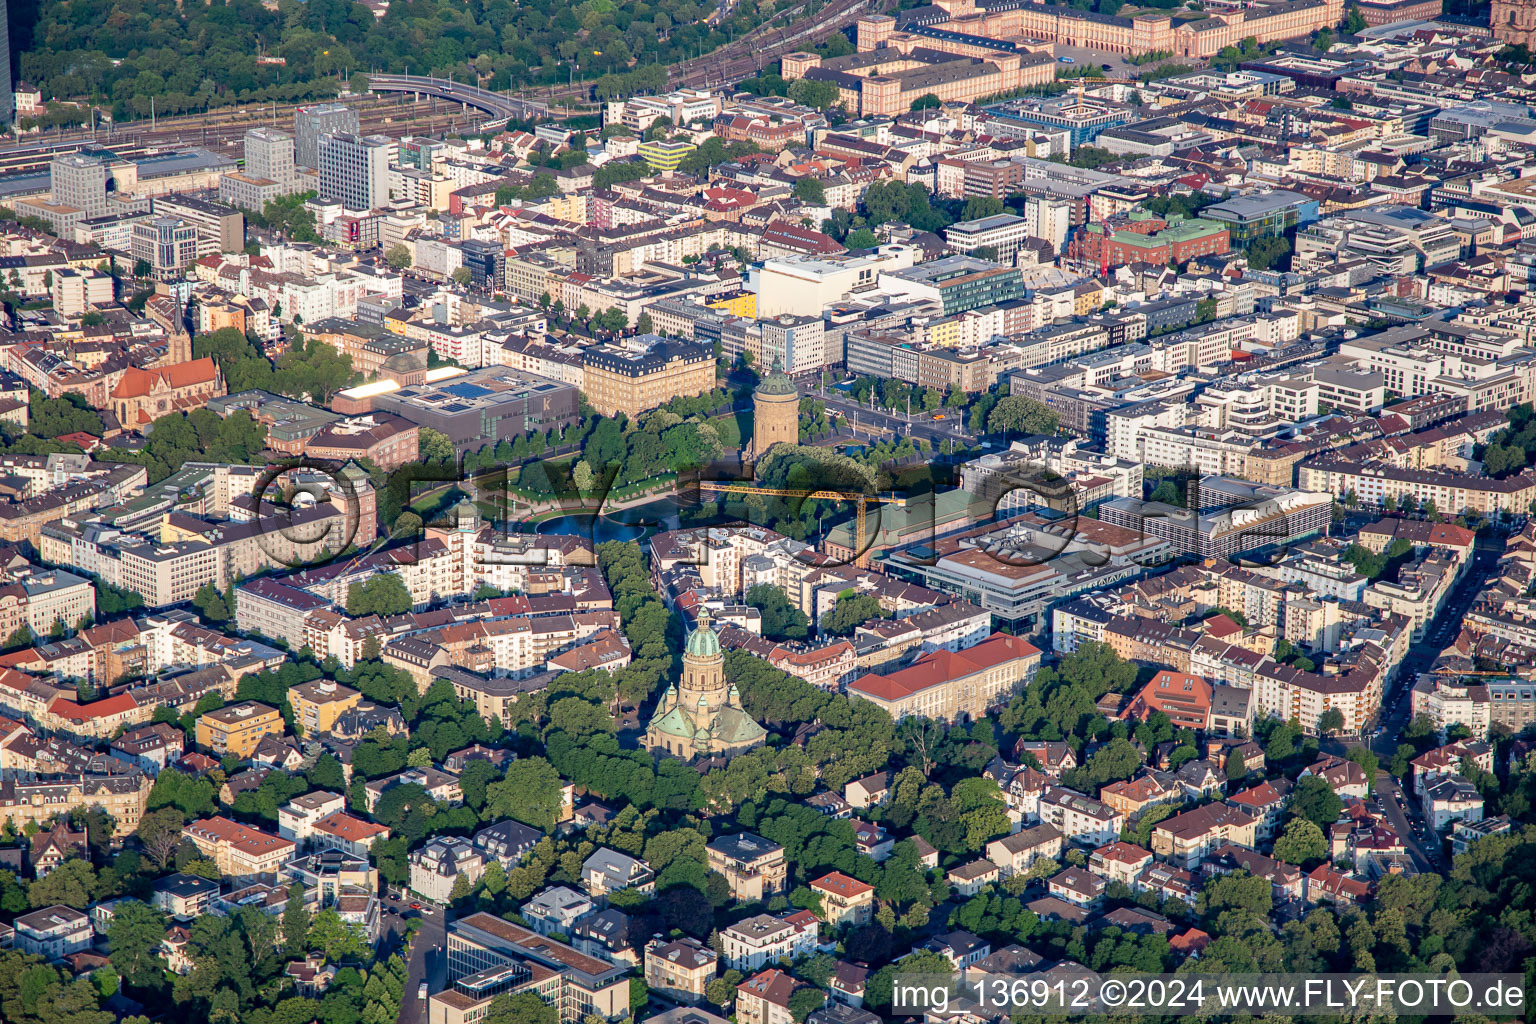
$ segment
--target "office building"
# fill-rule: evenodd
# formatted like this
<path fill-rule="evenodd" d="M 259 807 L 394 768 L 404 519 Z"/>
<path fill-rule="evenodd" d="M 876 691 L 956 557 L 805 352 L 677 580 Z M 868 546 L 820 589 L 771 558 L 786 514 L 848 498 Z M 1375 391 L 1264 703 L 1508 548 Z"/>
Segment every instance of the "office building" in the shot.
<path fill-rule="evenodd" d="M 1012 214 L 999 214 L 957 223 L 944 230 L 947 247 L 958 253 L 973 255 L 1007 265 L 1014 264 L 1019 250 L 1033 233 L 1026 219 Z"/>
<path fill-rule="evenodd" d="M 54 205 L 76 208 L 84 219 L 104 216 L 109 212 L 107 200 L 113 186 L 109 165 L 112 159 L 111 154 L 76 152 L 55 155 L 50 164 L 50 189 Z"/>
<path fill-rule="evenodd" d="M 195 228 L 197 241 L 197 258 L 241 251 L 244 246 L 244 216 L 238 209 L 189 195 L 172 194 L 152 199 L 151 208 L 154 214 L 176 217 Z"/>
<path fill-rule="evenodd" d="M 697 148 L 693 143 L 660 139 L 643 142 L 637 147 L 639 155 L 652 171 L 668 175 L 677 170 L 683 160 Z"/>
<path fill-rule="evenodd" d="M 150 265 L 155 279 L 165 281 L 178 279 L 183 276 L 184 269 L 199 258 L 199 231 L 195 225 L 174 216 L 163 216 L 133 225 L 130 241 L 130 252 L 136 262 L 141 260 Z"/>
<path fill-rule="evenodd" d="M 241 209 L 262 210 L 268 201 L 293 193 L 297 186 L 294 136 L 272 128 L 255 128 L 247 132 L 244 139 L 244 168 L 240 171 L 222 175 L 219 185 L 220 200 Z"/>
<path fill-rule="evenodd" d="M 1206 208 L 1200 212 L 1201 218 L 1224 224 L 1229 228 L 1231 241 L 1242 246 L 1257 238 L 1283 235 L 1286 231 L 1317 221 L 1320 215 L 1319 201 L 1284 189 L 1236 196 Z"/>
<path fill-rule="evenodd" d="M 8 18 L 8 4 L 0 2 L 0 74 L 3 74 L 3 83 L 0 83 L 0 122 L 11 123 L 15 118 L 14 96 L 12 90 L 12 75 Z"/>
<path fill-rule="evenodd" d="M 573 947 L 487 913 L 477 913 L 450 923 L 447 930 L 447 990 L 432 995 L 428 1007 L 429 1024 L 468 1024 L 483 1017 L 495 995 L 530 992 L 556 1007 L 561 1024 L 571 1024 L 592 1015 L 612 1020 L 628 1013 L 630 963 L 614 963 L 581 953 Z"/>
<path fill-rule="evenodd" d="M 295 112 L 294 125 L 294 163 L 299 167 L 318 168 L 319 136 L 329 133 L 359 133 L 359 120 L 356 111 L 340 103 L 331 102 L 298 107 Z"/>
<path fill-rule="evenodd" d="M 715 387 L 716 366 L 710 346 L 667 340 L 655 335 L 641 335 L 617 344 L 594 346 L 583 353 L 584 390 L 589 403 L 599 415 L 612 417 L 622 414 L 633 418 L 678 396 L 697 396 Z"/>
<path fill-rule="evenodd" d="M 483 293 L 503 290 L 505 280 L 505 251 L 501 243 L 471 239 L 461 243 L 461 265 L 470 271 L 470 288 Z"/>
<path fill-rule="evenodd" d="M 339 200 L 346 210 L 367 211 L 385 206 L 389 200 L 389 165 L 394 142 L 383 135 L 361 136 L 351 133 L 338 132 L 321 134 L 318 144 L 319 193 L 321 198 Z"/>
<path fill-rule="evenodd" d="M 993 305 L 1022 297 L 1024 292 L 1022 277 L 1016 268 L 999 266 L 993 262 L 962 255 L 956 255 L 926 262 L 908 269 L 880 273 L 879 284 L 883 291 L 909 299 L 939 302 L 946 316 L 985 306 Z"/>
<path fill-rule="evenodd" d="M 291 185 L 295 177 L 295 141 L 292 135 L 275 129 L 262 127 L 249 130 L 244 139 L 245 173 L 255 178 L 268 179 L 280 185 Z"/>
<path fill-rule="evenodd" d="M 446 434 L 460 450 L 476 449 L 534 431 L 541 432 L 575 422 L 578 417 L 578 390 L 570 385 L 503 366 L 494 366 L 430 383 L 401 388 L 370 398 L 374 408 Z"/>

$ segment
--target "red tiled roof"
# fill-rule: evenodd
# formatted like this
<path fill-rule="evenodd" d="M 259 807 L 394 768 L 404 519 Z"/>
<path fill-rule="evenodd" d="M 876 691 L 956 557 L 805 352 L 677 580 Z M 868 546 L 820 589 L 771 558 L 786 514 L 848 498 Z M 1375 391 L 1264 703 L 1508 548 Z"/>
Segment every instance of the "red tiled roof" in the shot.
<path fill-rule="evenodd" d="M 975 646 L 959 652 L 936 650 L 924 655 L 908 667 L 888 675 L 867 674 L 849 685 L 850 690 L 882 700 L 899 700 L 925 689 L 981 672 L 1009 661 L 1040 655 L 1040 650 L 1021 638 L 999 633 Z"/>
<path fill-rule="evenodd" d="M 819 888 L 843 897 L 848 898 L 872 891 L 873 887 L 840 872 L 834 871 L 811 882 L 811 888 Z"/>
<path fill-rule="evenodd" d="M 150 369 L 131 367 L 126 370 L 112 394 L 112 398 L 126 398 L 143 397 L 149 395 L 158 382 L 162 381 L 169 387 L 175 389 L 190 387 L 213 381 L 218 373 L 213 358 L 205 357 L 188 362 Z"/>

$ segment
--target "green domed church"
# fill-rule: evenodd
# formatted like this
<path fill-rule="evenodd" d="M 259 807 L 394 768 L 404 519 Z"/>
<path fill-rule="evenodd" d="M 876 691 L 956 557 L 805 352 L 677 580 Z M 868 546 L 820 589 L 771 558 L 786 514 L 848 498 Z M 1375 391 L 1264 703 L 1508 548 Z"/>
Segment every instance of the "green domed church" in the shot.
<path fill-rule="evenodd" d="M 739 693 L 734 685 L 728 685 L 724 677 L 724 656 L 718 636 L 710 626 L 707 610 L 701 610 L 696 628 L 689 635 L 685 646 L 681 685 L 668 687 L 647 727 L 646 742 L 648 747 L 689 761 L 699 756 L 734 756 L 762 744 L 766 738 L 766 730 L 750 717 L 741 706 Z"/>

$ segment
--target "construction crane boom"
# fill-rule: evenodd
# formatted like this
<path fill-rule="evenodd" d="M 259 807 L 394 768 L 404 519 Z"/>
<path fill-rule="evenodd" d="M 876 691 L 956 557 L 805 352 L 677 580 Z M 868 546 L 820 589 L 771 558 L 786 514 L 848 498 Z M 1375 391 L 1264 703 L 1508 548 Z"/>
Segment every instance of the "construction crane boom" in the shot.
<path fill-rule="evenodd" d="M 896 496 L 824 489 L 775 488 L 727 481 L 700 481 L 698 485 L 701 492 L 788 497 L 797 497 L 805 499 L 854 500 L 856 507 L 855 563 L 859 568 L 868 568 L 867 507 L 871 502 L 906 507 L 907 499 Z"/>

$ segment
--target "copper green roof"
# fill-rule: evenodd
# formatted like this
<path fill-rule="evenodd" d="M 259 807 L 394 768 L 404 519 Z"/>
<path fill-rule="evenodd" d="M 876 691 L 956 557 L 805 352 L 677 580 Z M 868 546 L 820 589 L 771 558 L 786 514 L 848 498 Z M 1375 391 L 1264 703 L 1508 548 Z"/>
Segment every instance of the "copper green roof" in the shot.
<path fill-rule="evenodd" d="M 798 390 L 793 381 L 780 370 L 776 369 L 761 380 L 755 389 L 755 393 L 764 396 L 779 396 L 797 394 Z"/>
<path fill-rule="evenodd" d="M 718 657 L 721 653 L 721 646 L 717 635 L 709 625 L 707 616 L 701 616 L 698 627 L 689 635 L 685 649 L 685 655 L 700 658 L 711 658 Z"/>

